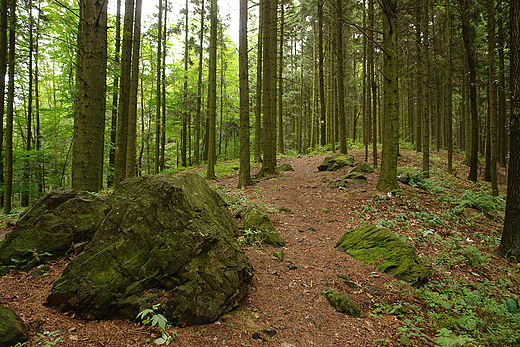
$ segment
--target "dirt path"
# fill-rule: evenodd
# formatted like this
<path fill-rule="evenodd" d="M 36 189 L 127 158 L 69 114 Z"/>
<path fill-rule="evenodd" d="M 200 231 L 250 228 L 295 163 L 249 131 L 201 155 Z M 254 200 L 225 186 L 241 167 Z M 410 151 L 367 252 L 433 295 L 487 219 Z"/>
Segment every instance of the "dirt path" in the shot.
<path fill-rule="evenodd" d="M 237 177 L 221 178 L 216 183 L 228 194 L 238 197 L 246 203 L 261 203 L 268 207 L 276 227 L 288 243 L 283 249 L 284 261 L 280 262 L 273 255 L 274 248 L 247 245 L 243 246 L 255 269 L 254 280 L 248 297 L 237 310 L 225 315 L 214 324 L 185 328 L 176 328 L 178 334 L 173 346 L 281 346 L 285 347 L 314 346 L 368 346 L 397 345 L 398 329 L 403 324 L 394 316 L 374 317 L 371 313 L 378 302 L 413 301 L 412 297 L 404 297 L 389 284 L 393 279 L 389 276 L 376 272 L 374 267 L 364 265 L 334 248 L 336 242 L 347 230 L 362 225 L 368 217 L 362 211 L 367 200 L 374 199 L 376 174 L 368 174 L 368 184 L 328 189 L 327 183 L 347 173 L 347 169 L 334 172 L 318 172 L 317 168 L 324 156 L 306 156 L 280 159 L 279 164 L 290 163 L 295 170 L 262 181 L 244 191 L 236 189 Z M 61 340 L 56 346 L 134 346 L 153 345 L 154 330 L 123 321 L 88 322 L 75 319 L 73 314 L 62 314 L 43 305 L 53 280 L 67 264 L 65 260 L 50 265 L 47 276 L 33 278 L 26 272 L 12 272 L 0 279 L 0 302 L 16 310 L 27 324 L 32 338 L 26 346 L 38 346 L 47 341 Z M 322 292 L 327 287 L 335 288 L 349 295 L 362 308 L 365 318 L 351 318 L 337 312 L 330 306 Z M 392 206 L 398 203 L 397 198 L 384 203 Z M 356 284 L 354 289 L 345 282 L 345 278 Z"/>

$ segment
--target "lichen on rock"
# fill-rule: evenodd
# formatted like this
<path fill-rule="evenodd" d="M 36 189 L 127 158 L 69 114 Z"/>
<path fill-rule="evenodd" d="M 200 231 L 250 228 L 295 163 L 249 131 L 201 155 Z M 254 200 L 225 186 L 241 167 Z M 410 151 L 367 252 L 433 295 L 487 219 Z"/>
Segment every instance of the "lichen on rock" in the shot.
<path fill-rule="evenodd" d="M 353 230 L 344 234 L 341 239 L 337 242 L 336 247 L 338 250 L 346 252 L 354 257 L 367 263 L 377 265 L 380 271 L 391 275 L 396 278 L 412 284 L 414 286 L 420 286 L 426 283 L 430 272 L 417 255 L 412 247 L 404 240 L 388 229 L 379 227 L 374 225 L 368 225 Z"/>

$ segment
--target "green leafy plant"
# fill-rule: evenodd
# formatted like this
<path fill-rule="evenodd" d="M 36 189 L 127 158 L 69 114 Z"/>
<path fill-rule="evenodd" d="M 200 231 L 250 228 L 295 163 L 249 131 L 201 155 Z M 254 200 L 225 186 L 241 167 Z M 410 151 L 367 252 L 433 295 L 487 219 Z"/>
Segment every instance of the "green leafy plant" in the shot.
<path fill-rule="evenodd" d="M 261 230 L 251 229 L 246 229 L 242 231 L 242 235 L 238 237 L 238 242 L 242 244 L 260 245 L 266 239 L 272 231 L 270 232 L 266 232 Z"/>
<path fill-rule="evenodd" d="M 140 319 L 143 324 L 158 328 L 162 336 L 158 338 L 153 343 L 160 345 L 164 344 L 169 345 L 177 335 L 176 330 L 172 333 L 167 331 L 171 326 L 168 321 L 163 315 L 158 312 L 161 304 L 159 302 L 158 304 L 154 304 L 151 308 L 145 309 L 137 315 L 137 319 Z"/>
<path fill-rule="evenodd" d="M 46 335 L 41 333 L 37 333 L 38 337 L 35 342 L 39 342 L 39 345 L 42 346 L 47 347 L 54 346 L 59 343 L 63 341 L 63 339 L 59 336 L 54 339 L 50 339 L 52 336 L 60 332 L 61 332 L 61 330 L 58 330 L 51 332 Z"/>
<path fill-rule="evenodd" d="M 438 329 L 436 341 L 439 345 L 446 347 L 469 346 L 473 345 L 475 341 L 473 338 L 462 335 L 458 335 L 454 334 L 451 330 L 444 328 Z"/>

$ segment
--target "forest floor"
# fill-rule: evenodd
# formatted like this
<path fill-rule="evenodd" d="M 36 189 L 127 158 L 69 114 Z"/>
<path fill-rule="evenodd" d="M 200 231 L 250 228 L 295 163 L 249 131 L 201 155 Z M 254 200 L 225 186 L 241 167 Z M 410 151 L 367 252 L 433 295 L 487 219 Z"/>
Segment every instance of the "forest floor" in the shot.
<path fill-rule="evenodd" d="M 467 170 L 460 156 L 455 156 L 455 175 L 447 175 L 445 167 L 445 152 L 432 155 L 432 177 L 427 190 L 400 183 L 400 192 L 386 201 L 376 189 L 377 172 L 366 175 L 368 179 L 367 185 L 350 185 L 344 188 L 327 188 L 329 183 L 346 174 L 349 168 L 333 172 L 320 172 L 316 170 L 326 154 L 279 158 L 279 164 L 289 163 L 295 170 L 264 179 L 249 188 L 237 189 L 237 171 L 210 183 L 221 191 L 238 199 L 240 205 L 255 203 L 267 207 L 277 229 L 286 241 L 283 262 L 273 256 L 275 248 L 244 244 L 243 248 L 254 266 L 255 273 L 249 294 L 239 307 L 211 324 L 185 328 L 175 327 L 168 331 L 176 337 L 170 345 L 199 347 L 212 346 L 396 346 L 402 344 L 421 346 L 436 346 L 439 340 L 440 309 L 425 301 L 419 290 L 378 271 L 376 266 L 366 265 L 335 249 L 335 244 L 345 232 L 366 224 L 386 225 L 409 240 L 432 271 L 430 283 L 447 284 L 472 283 L 474 288 L 486 283 L 493 293 L 496 283 L 501 283 L 502 293 L 518 298 L 520 294 L 519 268 L 495 254 L 503 222 L 503 206 L 483 213 L 464 203 L 464 192 L 470 191 L 475 194 L 490 193 L 489 183 L 471 183 L 466 180 Z M 15 310 L 25 322 L 31 338 L 24 346 L 151 346 L 159 331 L 135 322 L 113 320 L 107 321 L 86 321 L 76 318 L 73 313 L 61 313 L 43 305 L 53 282 L 71 259 L 51 263 L 45 276 L 33 276 L 30 271 L 10 271 L 0 279 L 0 303 Z M 321 292 L 326 287 L 332 287 L 350 296 L 363 311 L 364 318 L 351 318 L 334 310 Z M 398 167 L 420 171 L 421 155 L 403 148 Z M 501 196 L 505 196 L 506 172 L 499 168 Z M 358 163 L 364 161 L 364 151 L 350 151 Z M 459 335 L 443 331 L 452 340 L 463 337 L 464 330 L 458 329 Z M 449 214 L 455 205 L 461 206 L 457 213 Z M 446 311 L 454 307 L 454 303 L 440 308 Z M 501 305 L 501 298 L 497 296 L 493 299 Z"/>

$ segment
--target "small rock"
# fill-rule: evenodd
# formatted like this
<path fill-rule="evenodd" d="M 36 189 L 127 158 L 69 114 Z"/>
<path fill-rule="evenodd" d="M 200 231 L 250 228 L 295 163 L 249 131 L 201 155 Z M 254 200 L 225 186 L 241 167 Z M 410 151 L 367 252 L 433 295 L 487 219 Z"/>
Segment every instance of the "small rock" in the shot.
<path fill-rule="evenodd" d="M 322 292 L 326 297 L 330 304 L 338 311 L 352 317 L 361 317 L 363 316 L 362 312 L 359 308 L 354 301 L 345 294 L 340 292 L 335 289 L 331 288 L 325 288 Z"/>
<path fill-rule="evenodd" d="M 28 340 L 28 336 L 25 327 L 22 321 L 15 312 L 8 308 L 0 305 L 0 346 L 5 346 L 5 347 L 17 345 L 19 343 L 23 343 Z"/>

